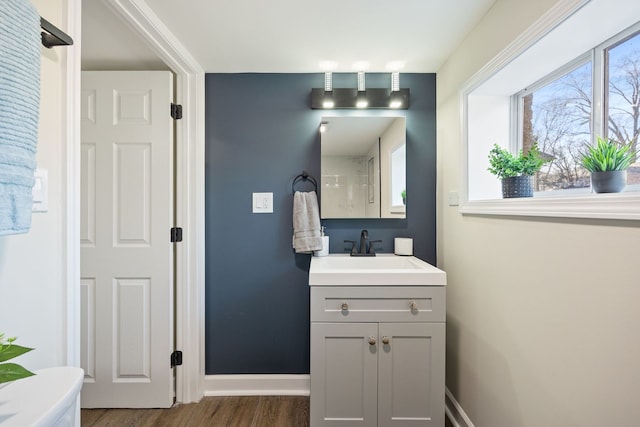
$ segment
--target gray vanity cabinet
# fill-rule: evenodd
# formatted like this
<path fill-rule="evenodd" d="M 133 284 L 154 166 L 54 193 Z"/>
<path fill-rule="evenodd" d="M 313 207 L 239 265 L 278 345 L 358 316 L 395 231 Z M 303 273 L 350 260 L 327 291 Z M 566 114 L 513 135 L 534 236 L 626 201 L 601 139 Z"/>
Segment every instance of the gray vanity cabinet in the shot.
<path fill-rule="evenodd" d="M 444 427 L 445 353 L 445 286 L 423 287 L 339 287 L 311 286 L 311 376 L 310 427 L 331 426 L 387 426 L 391 427 L 412 426 Z"/>
<path fill-rule="evenodd" d="M 333 323 L 311 323 L 311 363 L 310 426 L 374 426 L 377 418 L 377 388 L 378 374 L 377 351 L 368 344 L 369 337 L 378 337 L 377 323 L 367 323 L 338 324 Z"/>

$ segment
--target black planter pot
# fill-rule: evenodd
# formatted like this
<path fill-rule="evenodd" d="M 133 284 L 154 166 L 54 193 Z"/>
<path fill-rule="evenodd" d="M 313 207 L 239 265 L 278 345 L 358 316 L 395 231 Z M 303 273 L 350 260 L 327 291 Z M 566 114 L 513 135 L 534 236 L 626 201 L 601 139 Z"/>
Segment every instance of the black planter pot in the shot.
<path fill-rule="evenodd" d="M 626 187 L 627 170 L 620 170 L 616 171 L 609 171 L 591 172 L 591 184 L 592 188 L 595 193 L 617 193 L 622 191 Z"/>
<path fill-rule="evenodd" d="M 509 177 L 502 179 L 502 190 L 503 198 L 510 198 L 533 197 L 532 176 L 526 175 L 521 176 Z"/>

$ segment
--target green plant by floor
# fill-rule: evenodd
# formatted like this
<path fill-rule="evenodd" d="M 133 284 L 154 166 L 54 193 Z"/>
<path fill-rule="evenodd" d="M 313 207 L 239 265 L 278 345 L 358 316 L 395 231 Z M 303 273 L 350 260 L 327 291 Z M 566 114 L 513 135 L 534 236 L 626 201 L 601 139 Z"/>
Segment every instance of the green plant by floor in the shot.
<path fill-rule="evenodd" d="M 634 161 L 638 153 L 632 150 L 631 144 L 622 144 L 610 139 L 598 136 L 596 144 L 587 147 L 587 152 L 582 154 L 581 158 L 581 162 L 584 168 L 591 172 L 598 172 L 624 170 L 628 168 Z"/>
<path fill-rule="evenodd" d="M 541 169 L 544 163 L 548 161 L 544 159 L 536 144 L 530 148 L 525 156 L 522 149 L 517 156 L 496 144 L 495 143 L 489 153 L 489 160 L 490 166 L 487 170 L 501 179 L 524 175 L 532 176 Z"/>
<path fill-rule="evenodd" d="M 4 383 L 13 381 L 35 375 L 34 373 L 29 371 L 20 365 L 13 363 L 1 363 L 19 356 L 34 349 L 25 347 L 14 344 L 16 338 L 5 338 L 4 333 L 0 333 L 0 383 Z"/>

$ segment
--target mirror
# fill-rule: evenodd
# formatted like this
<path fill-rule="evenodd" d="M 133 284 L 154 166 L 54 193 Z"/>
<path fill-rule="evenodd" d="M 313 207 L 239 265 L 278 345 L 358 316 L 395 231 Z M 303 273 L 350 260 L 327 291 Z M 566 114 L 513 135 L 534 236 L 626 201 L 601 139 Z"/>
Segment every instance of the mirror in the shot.
<path fill-rule="evenodd" d="M 321 215 L 322 219 L 337 218 L 406 218 L 406 122 L 404 117 L 381 117 L 323 117 L 324 129 L 321 135 Z"/>

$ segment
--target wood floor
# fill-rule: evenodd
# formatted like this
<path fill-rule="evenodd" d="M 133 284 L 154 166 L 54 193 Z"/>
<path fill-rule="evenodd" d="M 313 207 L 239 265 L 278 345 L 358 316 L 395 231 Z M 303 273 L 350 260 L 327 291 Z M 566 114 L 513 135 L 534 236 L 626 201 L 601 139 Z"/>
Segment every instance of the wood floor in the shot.
<path fill-rule="evenodd" d="M 241 396 L 239 397 L 206 397 L 196 404 L 177 405 L 169 409 L 82 409 L 81 414 L 81 427 L 198 427 L 202 426 L 213 427 L 308 427 L 309 398 L 300 396 Z"/>

